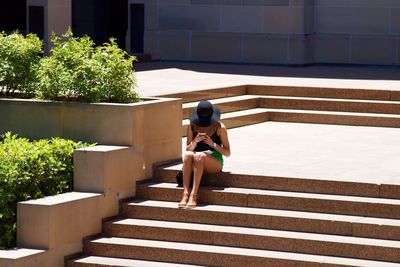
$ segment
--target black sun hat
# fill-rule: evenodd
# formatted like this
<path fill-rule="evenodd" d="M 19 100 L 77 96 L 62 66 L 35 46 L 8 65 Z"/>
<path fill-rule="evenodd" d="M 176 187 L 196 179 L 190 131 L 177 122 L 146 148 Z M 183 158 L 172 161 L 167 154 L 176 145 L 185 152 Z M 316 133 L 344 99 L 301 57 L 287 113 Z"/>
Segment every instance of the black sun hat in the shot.
<path fill-rule="evenodd" d="M 215 123 L 219 121 L 220 119 L 220 112 L 219 108 L 213 105 L 208 101 L 204 100 L 203 100 L 201 101 L 200 101 L 197 107 L 193 109 L 190 119 L 191 124 L 194 124 L 198 126 L 205 127 Z"/>

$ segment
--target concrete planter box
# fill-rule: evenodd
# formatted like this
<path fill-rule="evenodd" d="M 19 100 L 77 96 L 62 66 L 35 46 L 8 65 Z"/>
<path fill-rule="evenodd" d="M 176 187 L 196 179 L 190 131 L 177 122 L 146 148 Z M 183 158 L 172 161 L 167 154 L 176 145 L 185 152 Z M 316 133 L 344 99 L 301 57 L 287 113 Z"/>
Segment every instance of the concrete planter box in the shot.
<path fill-rule="evenodd" d="M 180 99 L 150 98 L 140 103 L 126 104 L 106 104 L 74 103 L 0 98 L 0 134 L 10 131 L 23 137 L 34 139 L 57 137 L 98 143 L 98 146 L 74 150 L 74 192 L 46 198 L 18 203 L 17 238 L 18 250 L 0 251 L 0 265 L 14 267 L 60 267 L 64 266 L 64 257 L 78 253 L 82 250 L 82 238 L 101 232 L 102 219 L 118 215 L 120 200 L 135 196 L 137 181 L 152 177 L 154 163 L 181 158 L 181 138 L 182 104 Z"/>
<path fill-rule="evenodd" d="M 0 134 L 10 131 L 24 137 L 35 139 L 54 137 L 58 137 L 89 142 L 105 145 L 130 146 L 136 150 L 145 152 L 147 161 L 156 162 L 177 158 L 181 156 L 180 144 L 181 140 L 180 131 L 182 117 L 181 112 L 182 102 L 177 99 L 147 98 L 143 102 L 128 104 L 96 103 L 77 103 L 46 101 L 39 100 L 13 99 L 0 98 Z M 146 166 L 147 170 L 151 170 L 151 166 Z M 147 171 L 146 176 L 151 175 Z"/>

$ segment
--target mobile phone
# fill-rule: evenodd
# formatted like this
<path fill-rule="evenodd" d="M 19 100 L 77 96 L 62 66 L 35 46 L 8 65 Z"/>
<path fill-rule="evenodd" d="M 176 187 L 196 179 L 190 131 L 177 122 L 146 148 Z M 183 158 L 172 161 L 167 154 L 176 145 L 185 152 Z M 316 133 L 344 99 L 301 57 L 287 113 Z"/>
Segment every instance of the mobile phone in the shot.
<path fill-rule="evenodd" d="M 198 133 L 199 136 L 206 136 L 208 134 L 204 133 Z"/>

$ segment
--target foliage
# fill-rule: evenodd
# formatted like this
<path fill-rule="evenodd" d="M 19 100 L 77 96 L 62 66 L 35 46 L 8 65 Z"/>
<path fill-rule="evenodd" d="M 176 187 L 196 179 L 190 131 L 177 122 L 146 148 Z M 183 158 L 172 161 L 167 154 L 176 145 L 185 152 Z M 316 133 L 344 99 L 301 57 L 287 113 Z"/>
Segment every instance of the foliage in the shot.
<path fill-rule="evenodd" d="M 65 99 L 89 102 L 116 102 L 120 103 L 137 102 L 139 98 L 134 89 L 136 84 L 135 76 L 131 65 L 136 58 L 132 56 L 128 56 L 126 52 L 119 48 L 112 38 L 109 43 L 96 47 L 94 43 L 88 36 L 80 37 L 73 37 L 72 31 L 68 30 L 61 38 L 53 34 L 52 40 L 53 46 L 51 50 L 51 56 L 45 58 L 41 60 L 38 70 L 38 78 L 39 98 L 55 100 Z"/>
<path fill-rule="evenodd" d="M 0 92 L 11 93 L 15 90 L 17 90 L 23 93 L 32 93 L 36 74 L 35 72 L 42 54 L 42 41 L 35 35 L 29 33 L 26 37 L 17 32 L 7 35 L 0 32 L 0 85 L 3 89 L 0 88 Z"/>
<path fill-rule="evenodd" d="M 57 138 L 40 140 L 31 142 L 27 139 L 18 137 L 9 133 L 2 136 L 3 141 L 0 141 L 0 249 L 9 248 L 15 246 L 16 228 L 16 211 L 18 202 L 67 192 L 72 190 L 73 172 L 73 149 L 88 146 L 88 144 Z"/>

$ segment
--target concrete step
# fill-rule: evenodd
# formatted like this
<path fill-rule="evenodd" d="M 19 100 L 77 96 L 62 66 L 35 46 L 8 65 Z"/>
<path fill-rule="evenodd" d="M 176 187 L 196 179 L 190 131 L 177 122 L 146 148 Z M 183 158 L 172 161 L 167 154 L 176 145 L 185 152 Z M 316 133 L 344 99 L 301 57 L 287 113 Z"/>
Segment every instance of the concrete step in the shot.
<path fill-rule="evenodd" d="M 304 97 L 325 98 L 348 99 L 372 100 L 393 101 L 400 101 L 400 91 L 396 91 L 387 89 L 365 89 L 343 88 L 300 87 L 298 86 L 285 86 L 251 85 L 247 85 L 246 90 L 247 94 L 252 95 L 275 96 L 283 96 Z"/>
<path fill-rule="evenodd" d="M 369 113 L 347 112 L 325 111 L 296 110 L 286 109 L 277 109 L 255 108 L 257 109 L 252 109 L 222 114 L 221 121 L 225 124 L 227 128 L 232 128 L 259 123 L 269 121 L 284 122 L 307 123 L 329 124 L 340 125 L 365 126 L 384 127 L 391 127 L 400 128 L 400 115 L 375 113 L 373 114 Z M 187 119 L 183 120 L 182 131 L 182 136 L 186 136 L 187 127 L 191 122 Z"/>
<path fill-rule="evenodd" d="M 328 213 L 383 218 L 400 219 L 400 200 L 378 198 L 356 197 L 352 196 L 317 194 L 266 190 L 229 187 L 215 187 L 201 186 L 199 196 L 199 202 L 204 204 L 223 205 L 275 209 L 301 211 Z M 143 199 L 147 199 L 165 201 L 179 201 L 182 195 L 182 188 L 178 188 L 175 183 L 145 182 L 147 183 L 138 184 L 136 197 Z"/>
<path fill-rule="evenodd" d="M 328 111 L 350 112 L 367 113 L 396 114 L 400 114 L 400 101 L 359 100 L 340 99 L 332 98 L 321 98 L 301 97 L 279 96 L 268 96 L 246 95 L 238 96 L 209 100 L 210 102 L 219 107 L 222 113 L 258 108 L 285 109 L 305 110 Z M 183 104 L 183 118 L 186 119 L 190 117 L 193 108 L 195 108 L 199 102 L 191 102 Z"/>
<path fill-rule="evenodd" d="M 378 266 L 382 267 L 399 266 L 399 264 L 394 263 L 343 258 L 328 256 L 323 256 L 263 250 L 199 244 L 150 240 L 134 239 L 112 237 L 110 238 L 102 238 L 91 241 L 85 244 L 84 251 L 96 256 L 111 257 L 121 257 L 144 260 L 178 262 L 188 264 L 194 264 L 212 266 L 273 266 L 277 267 L 282 266 L 286 267 L 297 266 L 319 266 L 323 265 L 332 266 Z"/>
<path fill-rule="evenodd" d="M 400 101 L 389 101 L 367 100 L 352 100 L 344 99 L 299 97 L 275 96 L 260 96 L 258 99 L 258 108 L 284 109 L 307 110 L 332 111 L 346 112 L 369 113 L 394 114 L 400 114 Z"/>
<path fill-rule="evenodd" d="M 324 98 L 349 99 L 370 100 L 393 101 L 400 101 L 400 91 L 396 90 L 382 89 L 365 89 L 343 88 L 311 87 L 289 86 L 254 85 L 242 85 L 240 86 L 235 86 L 194 91 L 190 92 L 185 92 L 163 95 L 161 96 L 165 97 L 182 98 L 184 103 L 192 102 L 207 99 L 214 99 L 234 96 L 245 95 L 272 96 L 284 96 L 301 97 Z"/>
<path fill-rule="evenodd" d="M 176 263 L 159 262 L 151 261 L 138 260 L 119 258 L 111 257 L 89 256 L 87 257 L 83 257 L 79 259 L 72 261 L 68 263 L 68 267 L 98 267 L 102 266 L 115 267 L 139 267 L 137 266 L 144 267 L 193 267 L 197 265 L 178 264 Z"/>
<path fill-rule="evenodd" d="M 237 111 L 258 108 L 258 102 L 259 96 L 243 95 L 240 96 L 236 96 L 216 99 L 210 100 L 211 103 L 218 106 L 220 109 L 221 113 L 224 113 Z M 197 101 L 195 102 L 183 103 L 183 118 L 188 119 L 191 115 L 193 108 L 197 107 L 199 102 Z"/>
<path fill-rule="evenodd" d="M 251 109 L 233 112 L 225 113 L 221 114 L 221 119 L 227 128 L 232 128 L 244 126 L 264 122 L 268 120 L 268 113 L 267 109 L 255 108 L 256 109 Z M 185 119 L 187 120 L 183 120 L 182 131 L 182 137 L 186 136 L 187 132 L 187 127 L 190 123 L 189 119 Z"/>
<path fill-rule="evenodd" d="M 207 224 L 186 223 L 151 220 L 131 219 L 120 219 L 104 223 L 104 235 L 111 237 L 131 238 L 155 240 L 214 245 L 258 249 L 319 255 L 326 255 L 362 259 L 396 262 L 400 262 L 400 242 L 383 240 L 340 236 L 315 234 L 252 228 L 213 225 Z"/>
<path fill-rule="evenodd" d="M 371 197 L 376 198 L 387 198 L 400 199 L 400 185 L 377 184 L 343 181 L 335 181 L 322 178 L 320 179 L 312 179 L 293 177 L 259 176 L 257 175 L 248 175 L 240 173 L 225 172 L 221 172 L 213 175 L 205 174 L 202 180 L 202 185 L 225 187 L 250 188 L 268 190 L 299 192 L 323 194 L 329 194 L 353 196 Z M 181 162 L 157 167 L 155 171 L 154 177 L 159 181 L 170 183 L 176 183 L 175 177 L 177 172 L 183 169 Z"/>
<path fill-rule="evenodd" d="M 173 202 L 138 199 L 122 205 L 122 216 L 130 218 L 200 223 L 244 227 L 250 227 L 275 230 L 292 231 L 325 234 L 395 240 L 400 240 L 400 220 L 356 216 L 306 212 L 282 210 L 230 206 L 212 205 L 200 205 L 195 209 L 178 209 L 178 202 Z"/>

